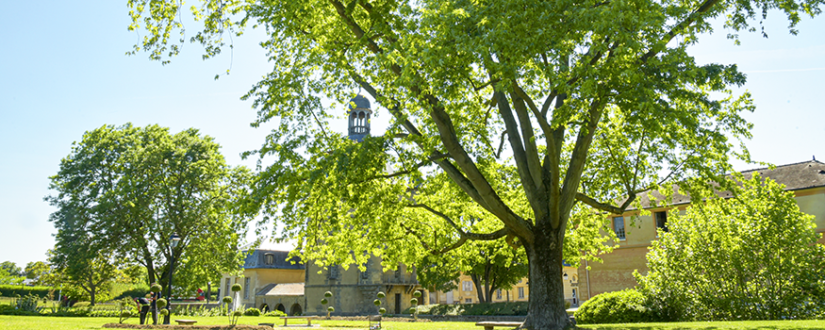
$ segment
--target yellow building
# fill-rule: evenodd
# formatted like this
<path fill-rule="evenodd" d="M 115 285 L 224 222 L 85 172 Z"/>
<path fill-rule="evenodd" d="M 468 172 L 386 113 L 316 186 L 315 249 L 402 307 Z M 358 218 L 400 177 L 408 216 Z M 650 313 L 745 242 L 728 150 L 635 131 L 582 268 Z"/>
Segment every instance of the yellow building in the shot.
<path fill-rule="evenodd" d="M 239 275 L 224 274 L 221 280 L 220 299 L 229 294 L 247 308 L 256 307 L 263 311 L 272 310 L 280 310 L 291 315 L 300 315 L 305 311 L 306 300 L 304 296 L 304 284 L 306 276 L 305 268 L 299 257 L 288 259 L 288 251 L 282 251 L 258 249 L 247 255 L 243 267 L 243 272 Z M 237 295 L 233 295 L 229 288 L 236 283 L 240 283 L 243 289 Z"/>
<path fill-rule="evenodd" d="M 434 291 L 428 292 L 428 304 L 472 304 L 479 303 L 478 293 L 478 289 L 470 275 L 461 274 L 458 280 L 458 288 L 448 292 Z M 509 290 L 499 289 L 494 291 L 492 295 L 492 302 L 527 302 L 529 299 L 529 279 L 523 278 Z M 578 274 L 578 269 L 566 264 L 565 263 L 564 270 L 563 281 L 564 285 L 565 299 L 571 303 L 571 306 L 578 306 L 579 301 Z"/>
<path fill-rule="evenodd" d="M 600 293 L 620 290 L 633 287 L 637 284 L 632 274 L 635 269 L 644 275 L 647 271 L 646 256 L 651 242 L 657 239 L 657 228 L 667 228 L 667 210 L 674 207 L 684 210 L 689 204 L 690 198 L 684 195 L 674 194 L 672 199 L 673 205 L 666 208 L 650 208 L 650 198 L 646 195 L 640 198 L 641 204 L 653 213 L 648 216 L 639 216 L 638 210 L 629 210 L 623 214 L 610 216 L 613 228 L 620 240 L 619 245 L 612 253 L 602 256 L 604 263 L 591 263 L 583 262 L 578 271 L 581 276 L 579 297 L 584 301 Z M 748 179 L 753 172 L 758 172 L 763 177 L 767 177 L 786 186 L 786 190 L 793 192 L 801 211 L 816 216 L 816 233 L 825 233 L 825 164 L 815 160 L 804 162 L 778 166 L 774 170 L 759 169 L 742 172 Z M 657 192 L 653 192 L 654 197 L 661 199 Z M 825 238 L 820 238 L 819 243 L 825 244 Z"/>

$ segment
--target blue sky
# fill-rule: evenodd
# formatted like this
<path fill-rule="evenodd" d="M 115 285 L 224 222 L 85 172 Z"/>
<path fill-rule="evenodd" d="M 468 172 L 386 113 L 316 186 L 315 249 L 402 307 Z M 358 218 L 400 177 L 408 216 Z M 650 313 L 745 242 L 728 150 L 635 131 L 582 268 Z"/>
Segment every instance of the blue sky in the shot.
<path fill-rule="evenodd" d="M 234 60 L 227 52 L 212 60 L 202 61 L 200 45 L 186 44 L 181 55 L 166 66 L 148 60 L 146 54 L 124 55 L 139 39 L 137 34 L 126 29 L 129 23 L 126 1 L 99 0 L 82 2 L 54 1 L 5 1 L 0 6 L 0 153 L 0 261 L 11 260 L 23 268 L 28 261 L 46 260 L 45 252 L 53 246 L 53 226 L 46 220 L 53 210 L 42 198 L 49 194 L 47 178 L 57 172 L 60 159 L 69 154 L 71 142 L 80 140 L 83 132 L 108 124 L 120 125 L 129 122 L 139 125 L 158 124 L 176 132 L 193 126 L 222 145 L 222 152 L 230 164 L 254 166 L 254 161 L 242 161 L 239 154 L 262 145 L 267 128 L 254 129 L 248 125 L 256 117 L 250 103 L 239 99 L 271 66 L 257 43 L 265 36 L 261 31 L 250 31 L 235 40 Z M 748 76 L 748 84 L 740 92 L 747 90 L 754 94 L 757 111 L 746 118 L 755 124 L 754 138 L 747 143 L 754 159 L 779 164 L 809 160 L 814 154 L 825 160 L 825 107 L 821 106 L 825 65 L 825 19 L 803 19 L 797 36 L 789 36 L 784 18 L 774 13 L 768 19 L 768 40 L 755 33 L 742 34 L 742 46 L 734 46 L 719 25 L 717 33 L 702 38 L 692 51 L 700 63 L 736 63 Z M 216 81 L 212 78 L 230 67 L 233 71 Z M 745 164 L 734 164 L 740 171 L 754 166 Z M 342 119 L 336 125 L 343 133 L 346 124 Z M 380 116 L 376 124 L 380 128 L 387 116 Z M 187 23 L 191 36 L 197 25 Z"/>

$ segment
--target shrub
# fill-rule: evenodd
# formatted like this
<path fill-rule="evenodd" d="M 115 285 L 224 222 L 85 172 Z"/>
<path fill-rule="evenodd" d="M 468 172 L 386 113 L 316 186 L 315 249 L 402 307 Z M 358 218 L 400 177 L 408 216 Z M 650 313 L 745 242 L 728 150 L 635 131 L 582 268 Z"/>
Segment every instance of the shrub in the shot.
<path fill-rule="evenodd" d="M 90 306 L 90 302 L 86 301 L 82 301 L 80 302 L 76 302 L 76 303 L 72 305 L 72 307 L 79 308 L 89 307 Z"/>
<path fill-rule="evenodd" d="M 261 315 L 261 311 L 259 309 L 255 308 L 248 308 L 244 313 L 245 316 L 259 316 Z"/>
<path fill-rule="evenodd" d="M 224 296 L 222 299 L 223 303 L 227 304 L 231 304 L 233 300 L 232 297 L 228 296 Z"/>
<path fill-rule="evenodd" d="M 324 294 L 325 299 L 326 298 L 329 298 L 333 296 L 331 292 L 330 291 L 326 291 Z"/>
<path fill-rule="evenodd" d="M 334 307 L 331 306 L 327 308 L 327 311 L 330 312 L 334 312 L 335 308 L 334 310 Z"/>
<path fill-rule="evenodd" d="M 386 309 L 382 307 L 383 308 L 379 308 L 379 314 L 383 314 L 382 315 L 386 313 Z"/>
<path fill-rule="evenodd" d="M 377 298 L 385 298 L 386 296 L 384 292 L 378 292 L 377 294 Z"/>
<path fill-rule="evenodd" d="M 231 291 L 234 292 L 238 292 L 242 290 L 242 286 L 238 283 L 236 283 L 231 286 Z"/>
<path fill-rule="evenodd" d="M 287 316 L 286 313 L 283 312 L 279 310 L 273 310 L 275 311 L 271 311 L 265 314 L 264 315 L 264 316 L 273 317 L 280 317 Z"/>
<path fill-rule="evenodd" d="M 155 283 L 151 285 L 150 290 L 151 292 L 160 293 L 162 290 L 162 286 L 156 283 Z"/>
<path fill-rule="evenodd" d="M 159 308 L 163 308 L 167 306 L 167 300 L 163 298 L 161 298 L 156 301 L 156 306 Z"/>
<path fill-rule="evenodd" d="M 376 306 L 380 306 L 381 304 L 381 300 L 379 299 L 375 299 L 374 301 L 374 305 Z"/>
<path fill-rule="evenodd" d="M 584 303 L 574 314 L 577 324 L 629 323 L 646 322 L 657 321 L 653 310 L 648 307 L 644 295 L 634 289 L 626 289 L 624 290 L 599 294 Z"/>
<path fill-rule="evenodd" d="M 328 300 L 325 298 L 324 297 L 321 301 L 322 304 L 324 305 L 328 304 Z"/>

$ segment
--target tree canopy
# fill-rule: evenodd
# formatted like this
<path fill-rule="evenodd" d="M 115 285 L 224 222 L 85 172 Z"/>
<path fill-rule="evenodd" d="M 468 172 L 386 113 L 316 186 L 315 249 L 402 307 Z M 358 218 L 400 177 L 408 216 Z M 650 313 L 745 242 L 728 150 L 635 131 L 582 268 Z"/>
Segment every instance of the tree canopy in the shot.
<path fill-rule="evenodd" d="M 697 64 L 687 48 L 711 28 L 711 21 L 722 16 L 733 37 L 774 10 L 786 15 L 792 31 L 802 15 L 819 15 L 823 0 L 561 1 L 386 1 L 382 0 L 234 1 L 205 0 L 191 11 L 204 27 L 190 40 L 204 44 L 207 59 L 227 47 L 224 37 L 241 34 L 249 25 L 265 27 L 268 38 L 261 42 L 274 66 L 242 99 L 251 99 L 259 114 L 255 126 L 273 121 L 275 127 L 257 154 L 265 159 L 255 186 L 257 202 L 266 216 L 281 225 L 280 237 L 296 239 L 305 257 L 323 264 L 365 263 L 369 254 L 382 255 L 391 267 L 398 261 L 410 264 L 430 254 L 449 253 L 470 240 L 502 240 L 525 249 L 530 268 L 530 308 L 524 326 L 533 330 L 569 327 L 563 299 L 562 262 L 583 255 L 590 258 L 604 250 L 599 232 L 605 221 L 602 212 L 621 213 L 642 193 L 667 181 L 697 178 L 693 183 L 724 182 L 730 156 L 749 160 L 747 150 L 734 144 L 749 137 L 750 126 L 740 114 L 755 109 L 748 93 L 734 97 L 728 87 L 745 84 L 745 76 L 732 64 Z M 146 50 L 152 59 L 167 61 L 181 50 L 174 33 L 183 33 L 180 18 L 184 11 L 177 1 L 127 0 L 133 20 L 130 28 L 149 32 L 135 51 Z M 385 133 L 355 143 L 330 129 L 329 119 L 339 118 L 356 89 L 368 93 L 392 119 Z M 343 105 L 323 106 L 323 100 L 338 100 Z M 470 218 L 488 225 L 473 229 Z"/>
<path fill-rule="evenodd" d="M 192 128 L 172 135 L 168 129 L 154 125 L 141 128 L 127 124 L 119 127 L 107 125 L 85 133 L 81 142 L 75 143 L 70 154 L 62 160 L 57 174 L 51 178 L 51 188 L 56 193 L 46 199 L 59 209 L 50 218 L 58 230 L 53 258 L 68 266 L 115 264 L 122 268 L 136 264 L 147 268 L 147 283 L 157 282 L 167 283 L 171 258 L 175 259 L 176 287 L 193 290 L 209 281 L 217 281 L 220 271 L 236 271 L 243 258 L 238 244 L 246 232 L 249 218 L 241 212 L 238 200 L 247 194 L 249 171 L 243 167 L 233 168 L 227 166 L 216 142 Z M 180 237 L 180 243 L 173 249 L 169 240 L 174 232 Z M 74 251 L 89 251 L 85 255 Z"/>
<path fill-rule="evenodd" d="M 694 202 L 682 215 L 674 209 L 668 219 L 669 232 L 660 232 L 660 240 L 654 241 L 647 257 L 649 270 L 646 276 L 636 275 L 639 287 L 656 310 L 660 310 L 666 320 L 751 320 L 812 318 L 822 313 L 825 305 L 825 247 L 816 241 L 822 236 L 816 232 L 815 217 L 800 211 L 792 192 L 785 191 L 783 186 L 768 178 L 764 179 L 754 172 L 752 179 L 744 180 L 741 192 L 730 199 L 709 196 L 705 202 Z"/>

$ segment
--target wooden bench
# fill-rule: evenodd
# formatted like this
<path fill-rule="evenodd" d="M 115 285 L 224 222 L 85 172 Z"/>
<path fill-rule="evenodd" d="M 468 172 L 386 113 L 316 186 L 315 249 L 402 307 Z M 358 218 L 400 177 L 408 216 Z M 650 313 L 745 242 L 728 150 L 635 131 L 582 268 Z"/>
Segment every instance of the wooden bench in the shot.
<path fill-rule="evenodd" d="M 495 327 L 508 328 L 516 328 L 520 326 L 521 326 L 522 322 L 509 322 L 487 321 L 481 321 L 483 322 L 478 322 L 477 321 L 476 326 L 483 326 L 485 330 L 494 330 Z"/>
<path fill-rule="evenodd" d="M 192 320 L 175 320 L 178 324 L 179 325 L 193 325 L 198 321 Z"/>
<path fill-rule="evenodd" d="M 285 317 L 281 317 L 281 319 L 284 319 L 284 326 L 288 326 L 288 320 L 291 319 L 306 319 L 307 321 L 307 326 L 310 327 L 312 326 L 311 321 L 311 320 L 315 318 L 315 316 L 283 316 Z"/>

